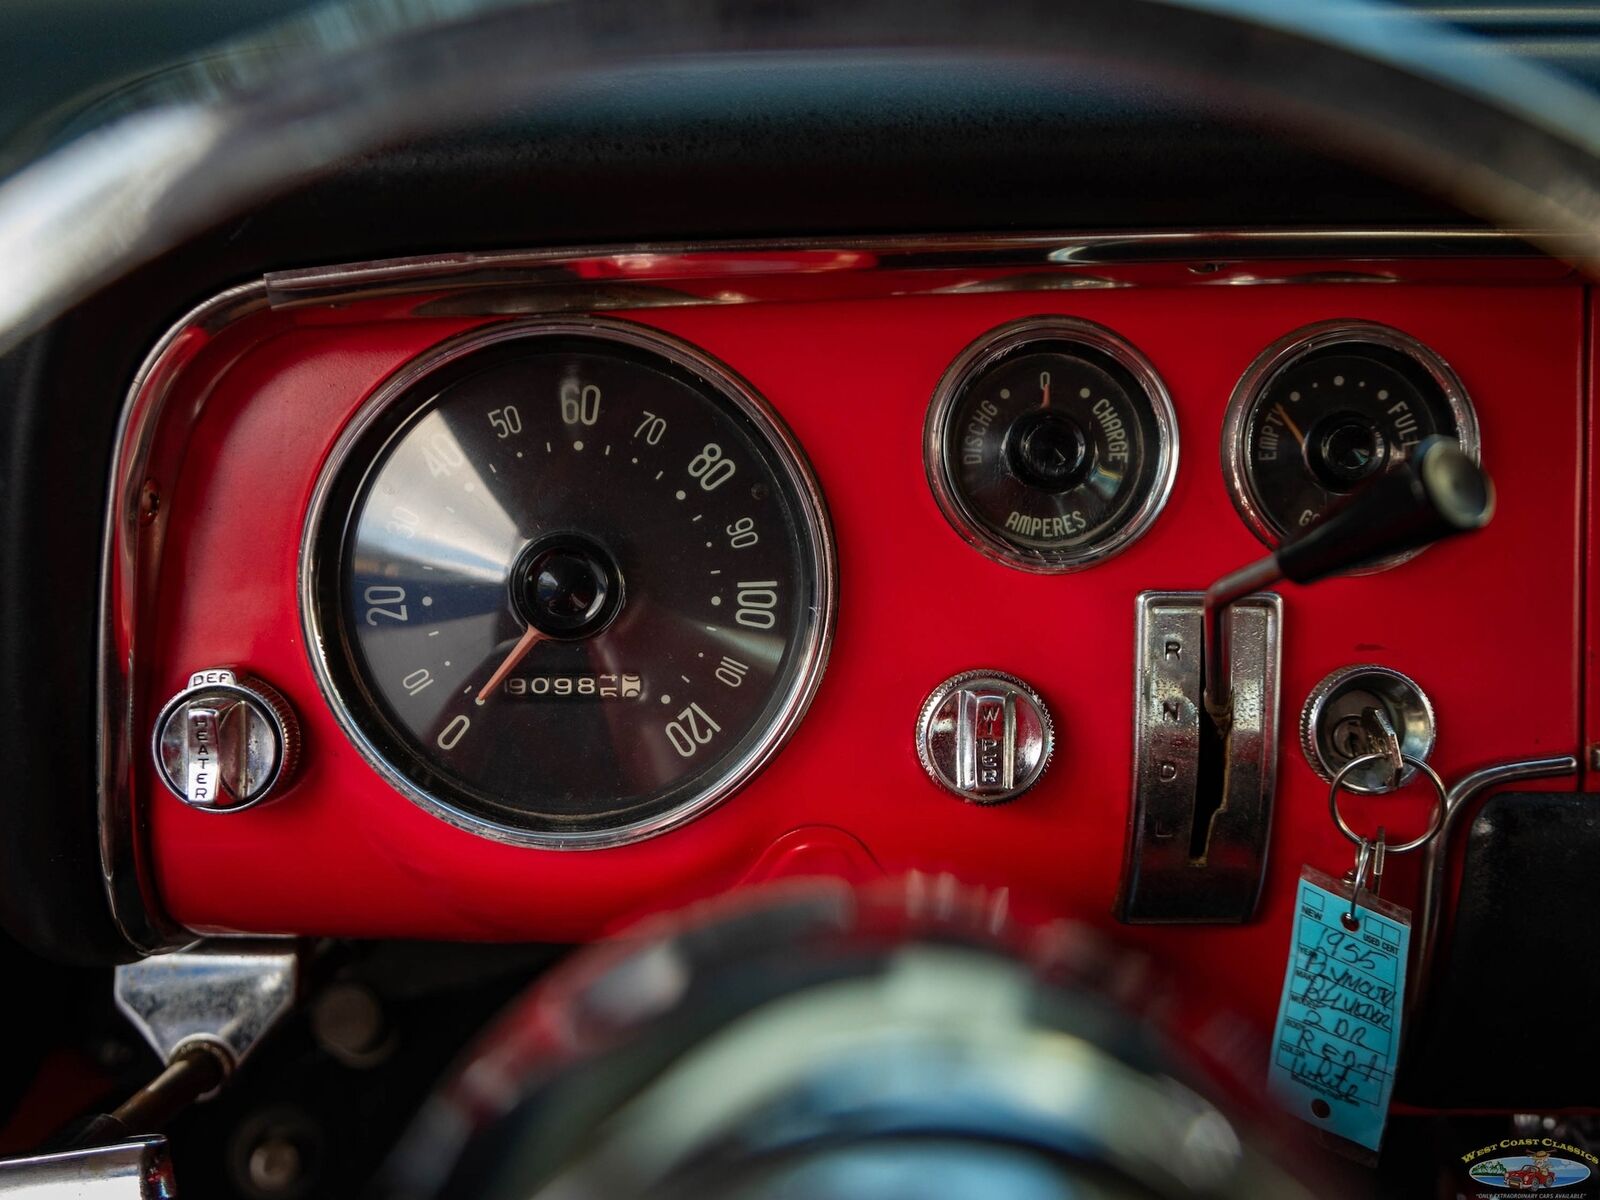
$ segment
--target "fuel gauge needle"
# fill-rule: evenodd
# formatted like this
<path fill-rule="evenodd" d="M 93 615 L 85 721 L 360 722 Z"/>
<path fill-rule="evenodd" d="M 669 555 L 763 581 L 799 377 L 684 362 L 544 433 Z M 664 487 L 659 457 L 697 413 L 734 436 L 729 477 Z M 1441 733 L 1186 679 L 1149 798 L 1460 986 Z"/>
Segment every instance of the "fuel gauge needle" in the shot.
<path fill-rule="evenodd" d="M 548 636 L 531 624 L 477 695 L 474 704 L 483 705 L 491 692 L 498 687 L 534 646 Z"/>
<path fill-rule="evenodd" d="M 1297 427 L 1281 403 L 1276 406 L 1276 412 L 1281 416 L 1287 427 L 1300 445 L 1303 450 L 1307 442 L 1305 436 Z"/>

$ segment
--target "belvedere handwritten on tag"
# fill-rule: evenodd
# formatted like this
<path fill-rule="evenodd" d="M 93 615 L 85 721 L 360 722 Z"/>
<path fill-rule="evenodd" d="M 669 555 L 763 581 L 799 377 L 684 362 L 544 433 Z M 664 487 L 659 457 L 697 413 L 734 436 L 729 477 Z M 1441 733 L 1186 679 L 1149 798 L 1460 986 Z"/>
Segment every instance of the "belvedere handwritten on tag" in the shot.
<path fill-rule="evenodd" d="M 1351 911 L 1351 885 L 1308 867 L 1303 870 L 1299 885 L 1289 961 L 1274 1034 L 1268 1085 L 1287 1109 L 1317 1127 L 1376 1152 L 1380 1144 L 1398 1059 L 1410 928 L 1408 911 L 1363 893 L 1355 910 L 1355 929 L 1345 923 Z"/>

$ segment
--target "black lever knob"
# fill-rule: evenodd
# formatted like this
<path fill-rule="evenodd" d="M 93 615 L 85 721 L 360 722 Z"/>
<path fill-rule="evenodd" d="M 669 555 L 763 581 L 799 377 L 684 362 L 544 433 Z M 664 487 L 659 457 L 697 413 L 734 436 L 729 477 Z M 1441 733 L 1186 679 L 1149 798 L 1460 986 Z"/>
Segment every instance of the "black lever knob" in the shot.
<path fill-rule="evenodd" d="M 1301 536 L 1283 544 L 1273 557 L 1283 576 L 1301 585 L 1368 565 L 1486 525 L 1494 513 L 1494 487 L 1486 474 L 1449 437 L 1433 436 L 1419 443 L 1402 466 L 1382 473 Z"/>
<path fill-rule="evenodd" d="M 1284 544 L 1273 554 L 1219 579 L 1204 593 L 1204 682 L 1206 708 L 1219 723 L 1226 720 L 1232 704 L 1228 678 L 1227 607 L 1239 598 L 1284 578 L 1304 585 L 1431 544 L 1446 537 L 1482 528 L 1493 516 L 1495 489 L 1485 473 L 1450 439 L 1438 435 L 1420 442 L 1401 466 L 1381 474 L 1301 536 Z"/>

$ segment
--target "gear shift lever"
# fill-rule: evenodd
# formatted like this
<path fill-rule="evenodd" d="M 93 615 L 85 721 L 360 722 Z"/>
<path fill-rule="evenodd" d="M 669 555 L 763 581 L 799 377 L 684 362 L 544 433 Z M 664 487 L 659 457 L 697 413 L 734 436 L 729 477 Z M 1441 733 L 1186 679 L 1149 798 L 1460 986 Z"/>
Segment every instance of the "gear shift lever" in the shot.
<path fill-rule="evenodd" d="M 1486 474 L 1449 438 L 1433 436 L 1418 444 L 1403 465 L 1383 473 L 1299 537 L 1285 543 L 1271 555 L 1218 579 L 1204 594 L 1204 651 L 1205 707 L 1214 721 L 1225 725 L 1232 704 L 1226 665 L 1229 661 L 1226 612 L 1230 603 L 1283 579 L 1307 584 L 1425 546 L 1450 536 L 1483 528 L 1494 514 L 1494 489 Z"/>

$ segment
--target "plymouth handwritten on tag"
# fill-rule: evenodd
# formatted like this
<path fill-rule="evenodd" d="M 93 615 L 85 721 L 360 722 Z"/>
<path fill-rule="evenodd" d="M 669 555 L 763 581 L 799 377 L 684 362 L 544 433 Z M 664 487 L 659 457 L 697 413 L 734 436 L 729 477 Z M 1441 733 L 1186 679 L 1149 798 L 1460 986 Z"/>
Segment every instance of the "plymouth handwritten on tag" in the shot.
<path fill-rule="evenodd" d="M 1350 913 L 1349 887 L 1308 868 L 1300 880 L 1288 967 L 1274 1035 L 1269 1085 L 1287 1109 L 1312 1124 L 1374 1151 L 1379 1146 L 1388 1109 L 1400 1043 L 1400 1029 L 1410 928 L 1406 911 L 1383 903 L 1381 911 L 1364 900 L 1357 910 L 1357 929 L 1347 929 L 1340 918 Z"/>

